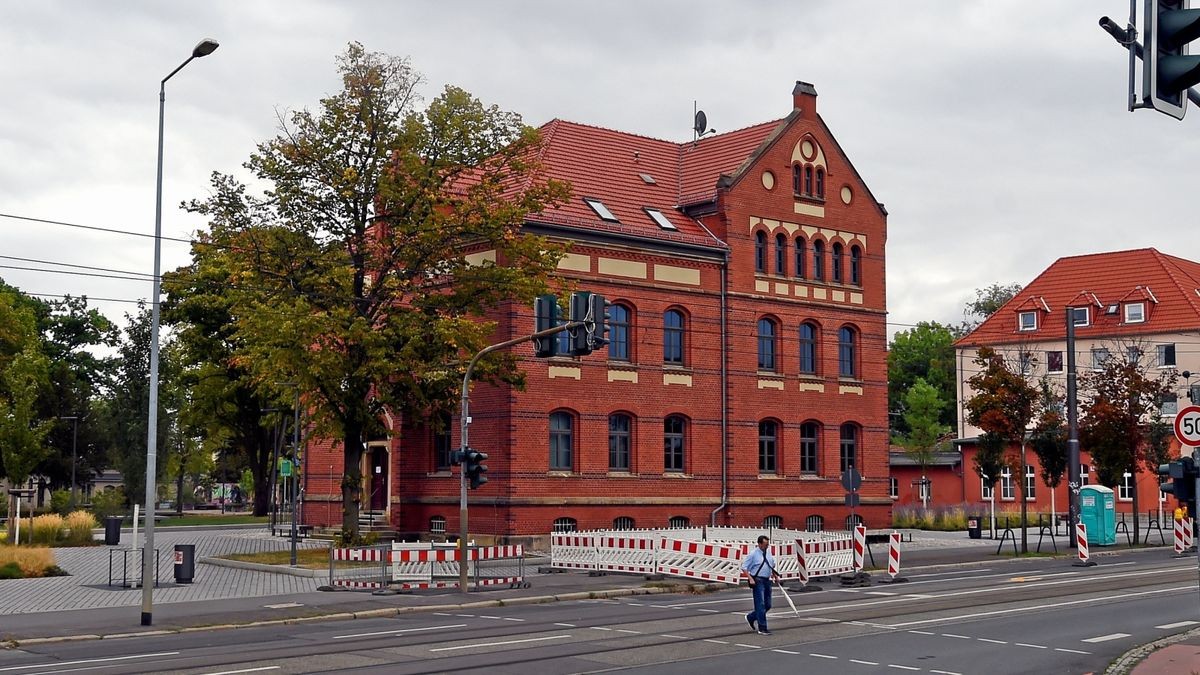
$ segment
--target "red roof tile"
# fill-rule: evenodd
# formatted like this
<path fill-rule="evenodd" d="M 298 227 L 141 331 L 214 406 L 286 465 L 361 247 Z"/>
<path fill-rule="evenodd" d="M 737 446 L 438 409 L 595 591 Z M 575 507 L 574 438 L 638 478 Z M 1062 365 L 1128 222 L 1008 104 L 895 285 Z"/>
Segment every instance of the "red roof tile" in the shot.
<path fill-rule="evenodd" d="M 1060 258 L 1033 280 L 1018 294 L 975 329 L 955 343 L 960 346 L 967 346 L 1065 339 L 1065 307 L 1087 305 L 1093 307 L 1090 326 L 1077 328 L 1077 336 L 1090 337 L 1167 333 L 1200 329 L 1200 263 L 1164 254 L 1153 248 L 1083 255 Z M 1146 301 L 1146 322 L 1125 324 L 1122 309 L 1111 315 L 1103 308 L 1129 301 Z M 1032 309 L 1039 298 L 1043 299 L 1049 312 L 1043 310 L 1038 320 L 1038 330 L 1031 332 L 1017 332 L 1018 312 Z"/>

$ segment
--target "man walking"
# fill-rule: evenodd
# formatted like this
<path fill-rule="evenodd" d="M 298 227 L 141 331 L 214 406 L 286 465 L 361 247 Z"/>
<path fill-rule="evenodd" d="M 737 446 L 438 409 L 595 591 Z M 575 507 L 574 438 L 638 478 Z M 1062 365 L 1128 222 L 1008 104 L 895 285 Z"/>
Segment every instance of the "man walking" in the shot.
<path fill-rule="evenodd" d="M 774 557 L 768 552 L 769 538 L 762 534 L 757 540 L 757 547 L 748 554 L 741 564 L 741 574 L 748 579 L 754 601 L 754 611 L 746 615 L 746 620 L 752 630 L 756 630 L 761 635 L 771 635 L 767 623 L 767 612 L 771 609 L 772 581 L 780 578 L 776 571 Z"/>

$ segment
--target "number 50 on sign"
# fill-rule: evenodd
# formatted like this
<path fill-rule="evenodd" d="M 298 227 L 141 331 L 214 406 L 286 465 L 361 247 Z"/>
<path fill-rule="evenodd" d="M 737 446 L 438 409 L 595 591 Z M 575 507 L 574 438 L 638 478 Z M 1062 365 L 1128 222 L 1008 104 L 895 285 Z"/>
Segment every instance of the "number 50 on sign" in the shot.
<path fill-rule="evenodd" d="M 1174 422 L 1175 435 L 1182 445 L 1191 446 L 1200 446 L 1200 406 L 1188 406 L 1177 413 Z"/>

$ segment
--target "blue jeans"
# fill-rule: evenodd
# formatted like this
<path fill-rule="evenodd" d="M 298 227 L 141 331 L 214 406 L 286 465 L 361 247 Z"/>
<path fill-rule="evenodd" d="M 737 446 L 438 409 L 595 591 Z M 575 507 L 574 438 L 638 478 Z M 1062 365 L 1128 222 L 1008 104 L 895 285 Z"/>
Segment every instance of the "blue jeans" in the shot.
<path fill-rule="evenodd" d="M 754 602 L 754 611 L 746 615 L 748 619 L 757 623 L 758 630 L 763 631 L 768 630 L 767 623 L 767 613 L 772 607 L 771 601 L 772 593 L 772 583 L 770 577 L 755 577 L 755 584 L 751 586 Z"/>

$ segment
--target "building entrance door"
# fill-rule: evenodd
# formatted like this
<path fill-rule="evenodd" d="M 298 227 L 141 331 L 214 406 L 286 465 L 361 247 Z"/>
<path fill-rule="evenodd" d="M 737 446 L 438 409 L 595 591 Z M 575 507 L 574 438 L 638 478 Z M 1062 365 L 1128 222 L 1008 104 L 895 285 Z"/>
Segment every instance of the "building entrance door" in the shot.
<path fill-rule="evenodd" d="M 370 454 L 370 511 L 382 511 L 386 510 L 388 503 L 388 452 L 385 447 L 374 446 Z"/>

